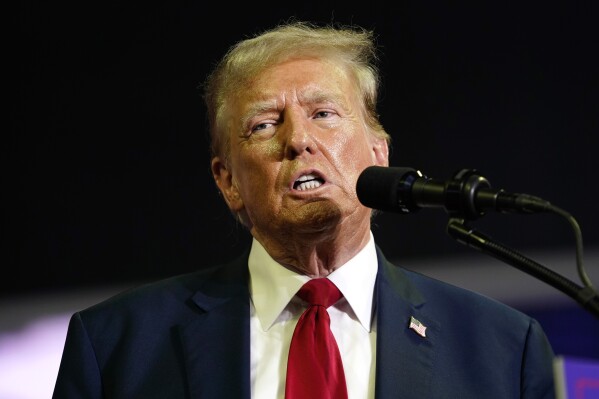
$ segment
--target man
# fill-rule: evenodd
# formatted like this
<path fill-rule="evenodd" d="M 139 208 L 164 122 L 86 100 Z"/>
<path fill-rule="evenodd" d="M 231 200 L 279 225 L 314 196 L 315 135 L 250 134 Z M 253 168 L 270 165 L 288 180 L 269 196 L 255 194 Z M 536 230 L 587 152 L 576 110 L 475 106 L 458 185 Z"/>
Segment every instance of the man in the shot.
<path fill-rule="evenodd" d="M 370 223 L 373 212 L 358 201 L 355 187 L 358 176 L 368 165 L 388 166 L 389 137 L 379 122 L 376 107 L 378 84 L 377 55 L 372 32 L 354 27 L 319 27 L 297 22 L 280 26 L 234 45 L 207 79 L 205 90 L 213 152 L 211 167 L 215 182 L 234 217 L 254 236 L 251 247 L 240 259 L 131 290 L 72 316 L 53 398 L 285 398 L 289 353 L 293 332 L 306 303 L 295 294 L 309 280 L 329 279 L 344 296 L 328 309 L 332 331 L 343 363 L 342 386 L 350 398 L 553 398 L 552 350 L 539 324 L 529 317 L 495 301 L 390 264 L 374 242 Z M 302 366 L 308 372 L 317 365 Z"/>

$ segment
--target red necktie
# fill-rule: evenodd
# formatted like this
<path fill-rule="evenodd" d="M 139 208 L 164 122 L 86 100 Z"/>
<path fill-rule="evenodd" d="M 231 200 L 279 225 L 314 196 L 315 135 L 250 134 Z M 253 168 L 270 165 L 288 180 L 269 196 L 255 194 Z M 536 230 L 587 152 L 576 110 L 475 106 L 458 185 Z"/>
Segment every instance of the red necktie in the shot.
<path fill-rule="evenodd" d="M 297 295 L 310 305 L 301 316 L 294 331 L 291 342 L 288 360 L 285 395 L 285 399 L 347 399 L 347 390 L 342 361 L 336 341 L 330 329 L 330 318 L 326 309 L 341 298 L 342 294 L 334 284 L 326 278 L 311 279 L 300 290 Z"/>

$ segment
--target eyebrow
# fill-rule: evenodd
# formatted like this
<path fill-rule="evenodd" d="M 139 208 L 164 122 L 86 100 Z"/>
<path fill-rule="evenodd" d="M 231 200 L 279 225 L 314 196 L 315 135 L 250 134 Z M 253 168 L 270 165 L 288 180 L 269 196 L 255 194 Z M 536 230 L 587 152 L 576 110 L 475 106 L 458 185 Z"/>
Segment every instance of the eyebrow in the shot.
<path fill-rule="evenodd" d="M 301 98 L 303 102 L 312 103 L 327 103 L 332 102 L 338 104 L 344 104 L 343 94 L 337 91 L 331 91 L 325 92 L 319 89 L 317 90 L 310 90 L 302 94 Z"/>
<path fill-rule="evenodd" d="M 330 91 L 326 92 L 319 89 L 307 90 L 300 94 L 300 99 L 302 103 L 314 104 L 317 103 L 331 103 L 339 104 L 344 110 L 347 106 L 343 94 L 337 91 Z M 277 99 L 270 100 L 258 101 L 251 105 L 249 107 L 240 118 L 241 126 L 246 127 L 250 119 L 259 114 L 267 112 L 278 111 Z"/>
<path fill-rule="evenodd" d="M 247 111 L 240 117 L 241 126 L 246 127 L 250 119 L 257 115 L 261 113 L 272 111 L 277 109 L 276 100 L 270 100 L 264 101 L 257 102 L 251 105 Z"/>

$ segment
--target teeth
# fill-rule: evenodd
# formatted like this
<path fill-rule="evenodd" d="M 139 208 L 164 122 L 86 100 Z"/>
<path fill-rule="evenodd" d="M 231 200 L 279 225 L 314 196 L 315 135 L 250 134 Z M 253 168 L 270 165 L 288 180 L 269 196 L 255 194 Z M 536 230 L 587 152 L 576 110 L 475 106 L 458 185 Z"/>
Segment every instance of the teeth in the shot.
<path fill-rule="evenodd" d="M 312 181 L 304 182 L 298 185 L 296 189 L 300 191 L 312 189 L 319 187 L 323 184 L 322 183 L 316 180 L 310 180 Z"/>
<path fill-rule="evenodd" d="M 304 182 L 308 180 L 316 179 L 318 177 L 312 174 L 308 174 L 300 177 L 297 181 Z"/>
<path fill-rule="evenodd" d="M 295 189 L 300 191 L 312 189 L 319 187 L 323 184 L 320 178 L 316 174 L 308 173 L 310 174 L 303 175 L 298 178 L 295 183 Z"/>

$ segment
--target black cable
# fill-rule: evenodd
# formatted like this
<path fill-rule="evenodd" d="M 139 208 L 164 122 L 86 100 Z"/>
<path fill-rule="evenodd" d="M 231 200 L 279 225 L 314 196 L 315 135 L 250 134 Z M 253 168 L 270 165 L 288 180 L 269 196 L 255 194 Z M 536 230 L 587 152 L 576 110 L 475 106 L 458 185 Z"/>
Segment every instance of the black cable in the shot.
<path fill-rule="evenodd" d="M 547 210 L 551 212 L 555 213 L 565 218 L 570 224 L 573 230 L 575 235 L 576 247 L 576 258 L 577 270 L 580 278 L 585 287 L 589 287 L 594 290 L 592 282 L 588 276 L 584 267 L 583 262 L 583 243 L 581 230 L 578 223 L 574 217 L 570 214 L 562 209 L 553 205 L 550 205 Z"/>

